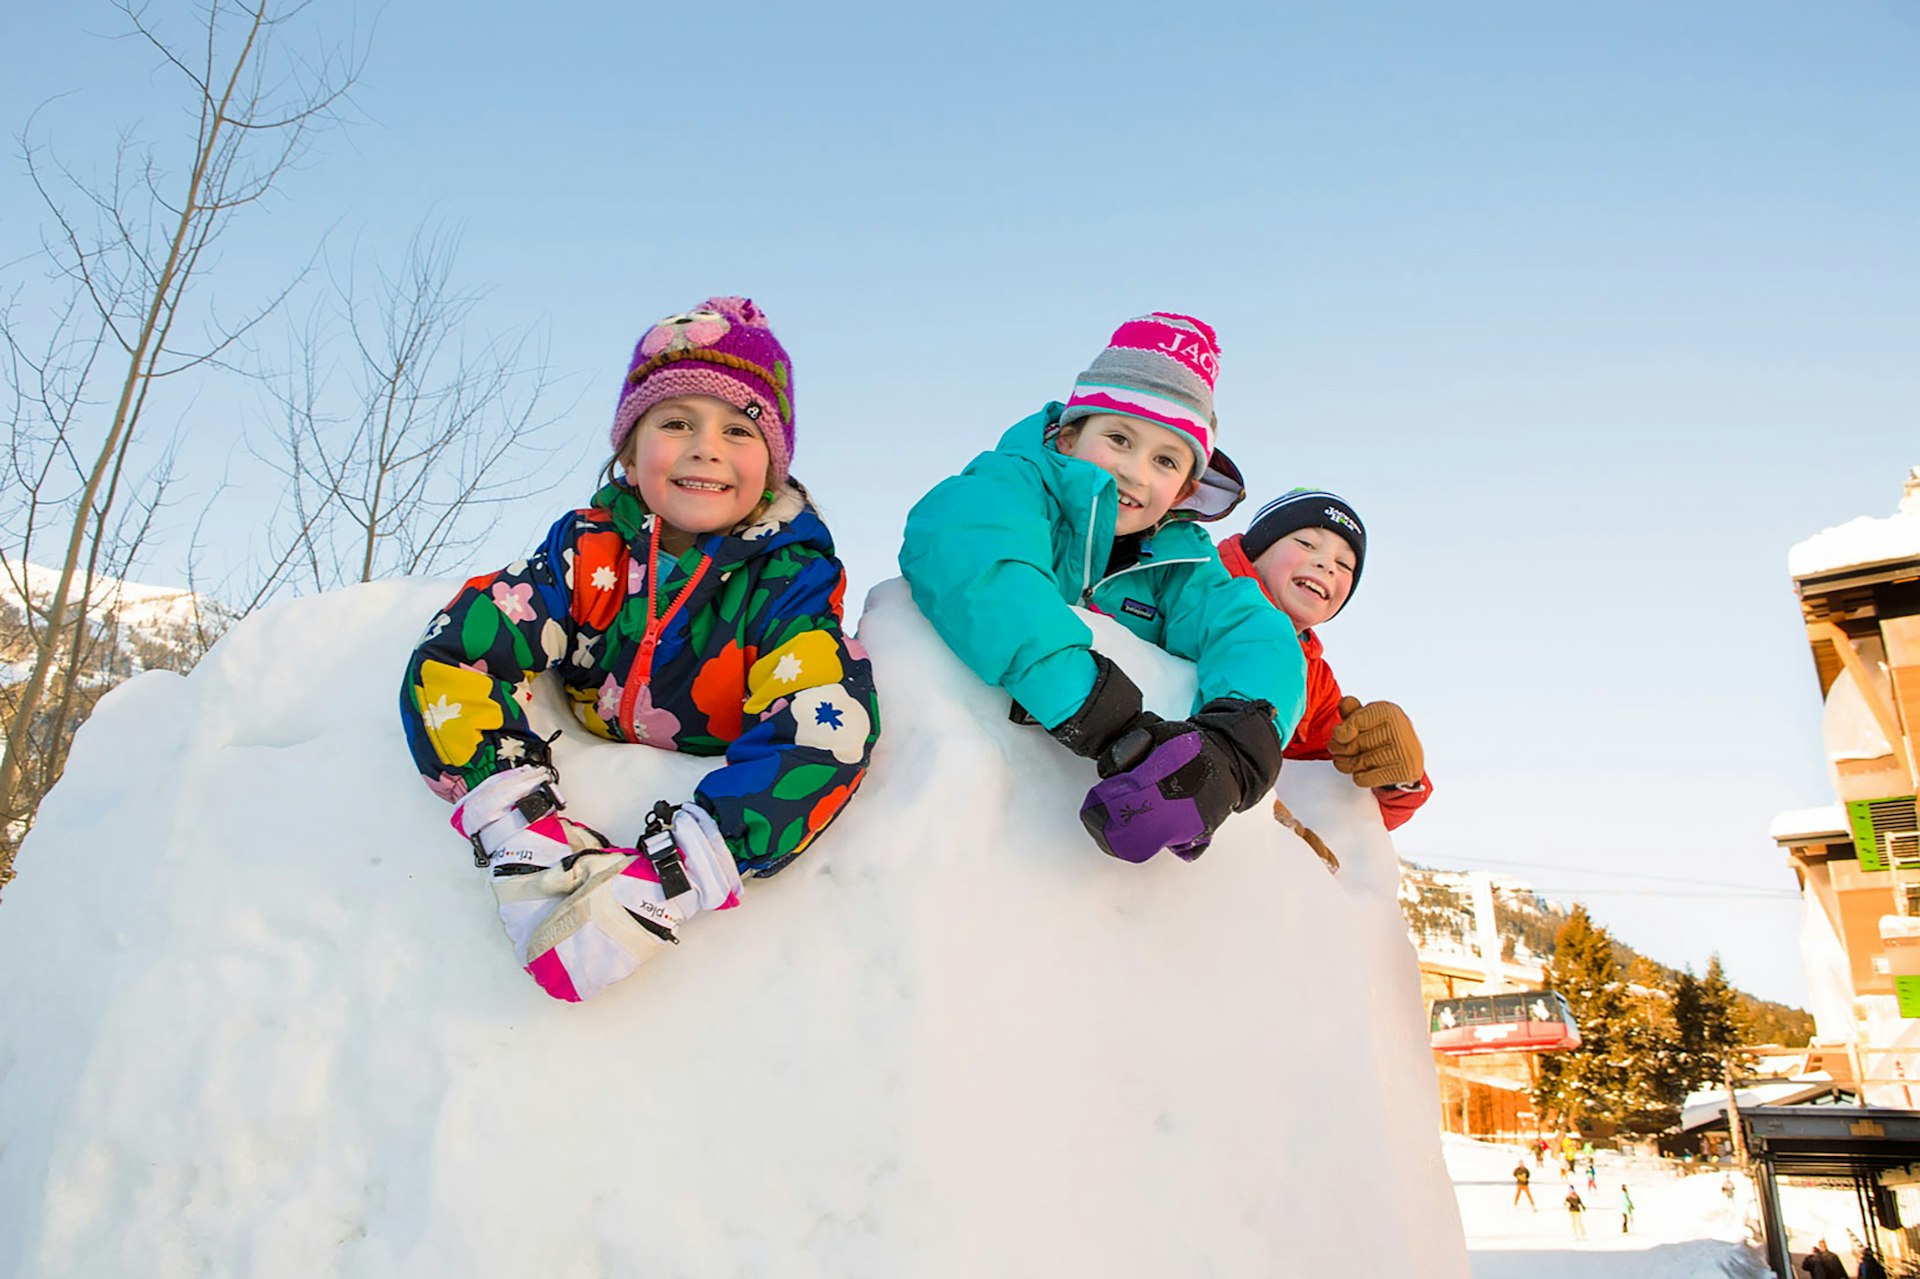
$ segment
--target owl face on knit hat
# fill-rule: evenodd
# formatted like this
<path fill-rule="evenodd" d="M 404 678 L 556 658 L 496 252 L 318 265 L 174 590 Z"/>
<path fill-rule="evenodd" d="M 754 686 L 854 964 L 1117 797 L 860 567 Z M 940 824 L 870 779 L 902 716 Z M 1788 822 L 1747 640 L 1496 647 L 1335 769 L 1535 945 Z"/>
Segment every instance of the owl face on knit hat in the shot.
<path fill-rule="evenodd" d="M 1249 561 L 1256 561 L 1288 533 L 1311 527 L 1325 529 L 1341 536 L 1351 546 L 1354 556 L 1352 588 L 1356 589 L 1364 567 L 1367 539 L 1365 528 L 1355 510 L 1337 495 L 1321 490 L 1295 488 L 1269 502 L 1258 512 L 1241 540 L 1241 549 Z"/>
<path fill-rule="evenodd" d="M 712 297 L 693 310 L 665 318 L 648 329 L 637 343 L 619 399 L 610 437 L 614 455 L 619 457 L 638 419 L 652 406 L 673 396 L 709 395 L 734 406 L 758 425 L 769 452 L 772 483 L 777 486 L 786 481 L 794 449 L 793 378 L 788 356 L 768 325 L 764 312 L 746 297 Z"/>

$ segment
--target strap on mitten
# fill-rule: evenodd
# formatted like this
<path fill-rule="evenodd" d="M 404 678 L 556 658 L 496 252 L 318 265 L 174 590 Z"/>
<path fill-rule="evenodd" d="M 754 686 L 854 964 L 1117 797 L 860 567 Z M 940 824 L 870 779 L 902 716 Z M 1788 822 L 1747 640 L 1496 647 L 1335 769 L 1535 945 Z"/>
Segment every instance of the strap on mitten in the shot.
<path fill-rule="evenodd" d="M 476 867 L 485 868 L 489 863 L 489 851 L 482 841 L 481 832 L 503 819 L 517 814 L 520 820 L 510 824 L 520 830 L 566 806 L 555 785 L 556 777 L 550 765 L 524 765 L 491 776 L 464 796 L 451 815 L 451 824 L 470 842 Z"/>
<path fill-rule="evenodd" d="M 657 801 L 647 819 L 639 844 L 639 850 L 650 862 L 657 874 L 663 895 L 671 900 L 690 890 L 691 886 L 672 828 L 677 806 L 663 800 Z"/>

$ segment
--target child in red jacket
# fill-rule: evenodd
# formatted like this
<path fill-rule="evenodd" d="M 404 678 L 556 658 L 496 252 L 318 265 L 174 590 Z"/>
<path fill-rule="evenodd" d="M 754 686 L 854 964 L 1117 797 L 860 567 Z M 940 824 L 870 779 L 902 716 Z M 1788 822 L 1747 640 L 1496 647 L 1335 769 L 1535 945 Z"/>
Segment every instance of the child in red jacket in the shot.
<path fill-rule="evenodd" d="M 1357 698 L 1343 697 L 1313 627 L 1332 619 L 1346 604 L 1365 564 L 1366 532 L 1356 512 L 1338 496 L 1322 491 L 1294 489 L 1264 506 L 1245 534 L 1227 538 L 1219 547 L 1220 560 L 1232 575 L 1256 579 L 1271 602 L 1286 613 L 1297 630 L 1307 664 L 1307 707 L 1283 757 L 1290 759 L 1331 759 L 1339 770 L 1374 792 L 1388 830 L 1407 821 L 1432 793 L 1420 743 L 1404 711 L 1392 702 L 1361 703 Z"/>

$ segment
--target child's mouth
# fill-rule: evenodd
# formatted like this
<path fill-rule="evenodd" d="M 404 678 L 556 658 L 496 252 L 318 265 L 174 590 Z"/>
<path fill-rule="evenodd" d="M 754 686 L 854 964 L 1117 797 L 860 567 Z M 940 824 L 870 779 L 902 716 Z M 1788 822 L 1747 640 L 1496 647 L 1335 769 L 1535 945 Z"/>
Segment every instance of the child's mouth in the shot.
<path fill-rule="evenodd" d="M 1294 578 L 1294 583 L 1297 587 L 1315 596 L 1324 602 L 1330 602 L 1330 593 L 1322 583 L 1310 579 Z"/>
<path fill-rule="evenodd" d="M 1124 508 L 1144 509 L 1144 503 L 1123 493 L 1119 495 L 1119 505 Z"/>
<path fill-rule="evenodd" d="M 718 481 L 684 478 L 671 481 L 676 487 L 693 492 L 718 494 L 730 491 L 733 485 Z"/>

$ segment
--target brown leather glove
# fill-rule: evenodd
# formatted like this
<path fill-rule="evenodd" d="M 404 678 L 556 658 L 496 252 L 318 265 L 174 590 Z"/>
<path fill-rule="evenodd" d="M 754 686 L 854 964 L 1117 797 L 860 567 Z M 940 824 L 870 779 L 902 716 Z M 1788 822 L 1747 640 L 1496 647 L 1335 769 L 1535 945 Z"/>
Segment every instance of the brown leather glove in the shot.
<path fill-rule="evenodd" d="M 1337 770 L 1352 777 L 1356 784 L 1370 788 L 1418 783 L 1424 775 L 1424 757 L 1422 747 L 1405 712 L 1394 703 L 1381 701 L 1363 704 L 1355 697 L 1345 697 L 1340 704 L 1341 723 L 1334 729 L 1327 748 Z"/>

